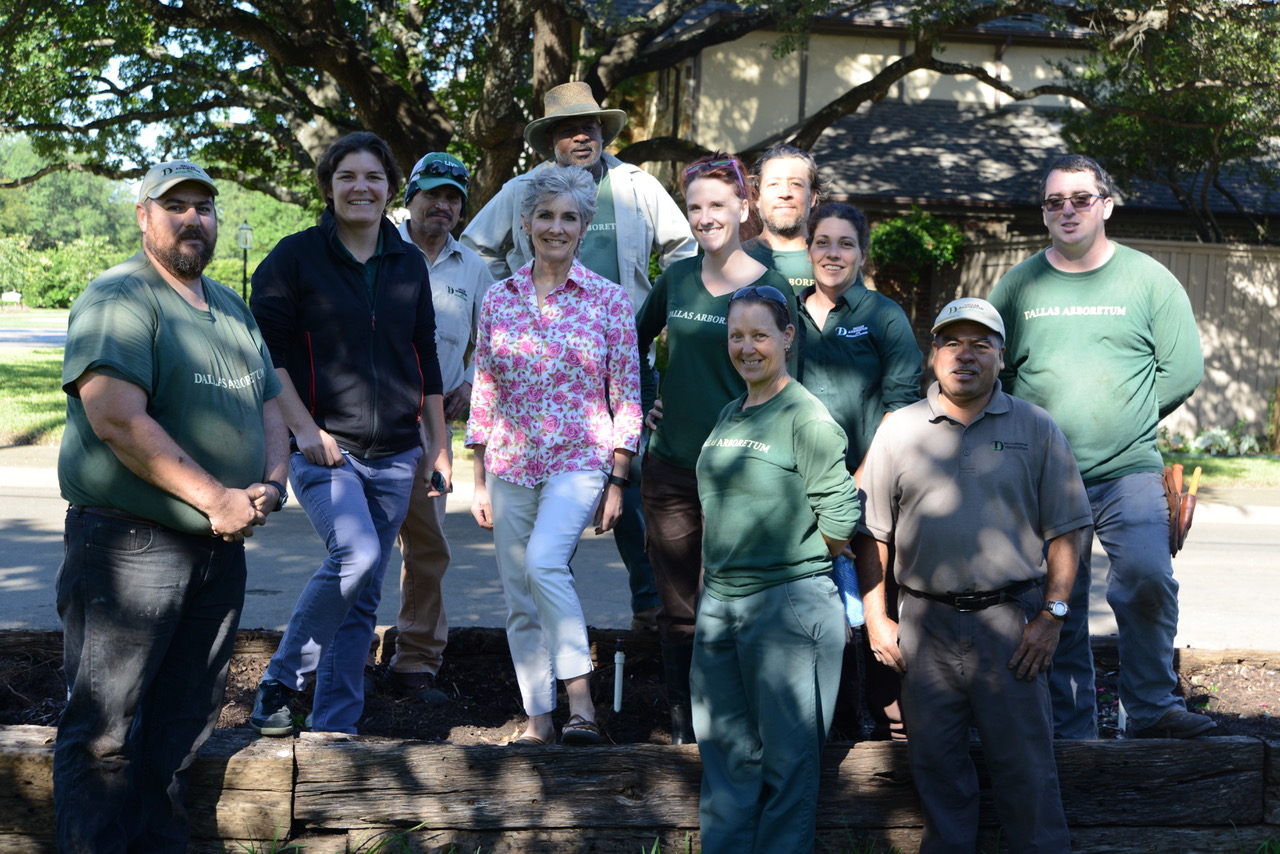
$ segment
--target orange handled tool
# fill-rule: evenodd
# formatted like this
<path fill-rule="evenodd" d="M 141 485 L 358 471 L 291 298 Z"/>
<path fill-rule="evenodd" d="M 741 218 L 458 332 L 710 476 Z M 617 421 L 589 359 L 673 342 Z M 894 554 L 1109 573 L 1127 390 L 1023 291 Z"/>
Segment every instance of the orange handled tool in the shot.
<path fill-rule="evenodd" d="M 1187 493 L 1182 499 L 1178 523 L 1178 548 L 1181 549 L 1184 544 L 1192 523 L 1197 500 L 1197 496 L 1202 470 L 1198 465 L 1193 472 Z"/>

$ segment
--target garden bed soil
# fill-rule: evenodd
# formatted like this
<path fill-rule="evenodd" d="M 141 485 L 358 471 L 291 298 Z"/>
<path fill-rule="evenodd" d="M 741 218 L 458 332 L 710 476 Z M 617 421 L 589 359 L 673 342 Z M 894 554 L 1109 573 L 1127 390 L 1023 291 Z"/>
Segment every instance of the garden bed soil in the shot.
<path fill-rule="evenodd" d="M 432 706 L 392 697 L 383 680 L 375 677 L 360 726 L 361 734 L 467 745 L 507 743 L 520 733 L 525 722 L 503 631 L 495 629 L 467 628 L 453 630 L 437 684 L 449 697 L 449 701 Z M 599 665 L 593 678 L 598 719 L 610 742 L 621 744 L 670 744 L 669 720 L 657 640 L 628 633 L 592 632 Z M 1180 674 L 1181 688 L 1189 706 L 1209 714 L 1219 725 L 1214 734 L 1252 736 L 1280 743 L 1280 658 L 1252 656 L 1231 661 L 1186 664 Z M 59 649 L 14 649 L 11 643 L 0 650 L 0 724 L 55 725 L 66 699 Z M 232 661 L 225 702 L 218 724 L 219 728 L 247 728 L 255 691 L 270 656 L 265 652 L 239 652 Z M 1102 738 L 1117 736 L 1116 671 L 1104 655 L 1098 655 L 1099 721 Z M 629 638 L 624 678 L 624 700 L 621 713 L 613 713 L 614 642 L 617 637 Z M 309 694 L 297 694 L 293 705 L 300 719 L 309 711 Z M 864 732 L 832 732 L 834 741 L 860 741 Z M 556 719 L 562 724 L 568 708 L 563 696 Z"/>

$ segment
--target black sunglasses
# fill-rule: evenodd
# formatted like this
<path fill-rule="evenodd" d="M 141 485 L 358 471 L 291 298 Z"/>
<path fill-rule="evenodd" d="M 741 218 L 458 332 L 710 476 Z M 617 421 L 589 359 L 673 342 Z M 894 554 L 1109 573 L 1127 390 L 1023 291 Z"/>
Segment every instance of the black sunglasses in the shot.
<path fill-rule="evenodd" d="M 730 302 L 754 296 L 769 300 L 789 307 L 787 297 L 779 289 L 766 285 L 751 285 L 736 290 L 731 297 Z"/>
<path fill-rule="evenodd" d="M 423 165 L 421 169 L 414 177 L 414 181 L 422 177 L 450 178 L 455 180 L 465 188 L 469 185 L 469 174 L 466 169 L 456 164 L 445 161 L 432 161 Z"/>
<path fill-rule="evenodd" d="M 1102 200 L 1107 197 L 1103 195 L 1086 193 L 1082 192 L 1063 197 L 1056 196 L 1043 199 L 1042 203 L 1046 210 L 1053 212 L 1062 210 L 1066 202 L 1070 201 L 1074 210 L 1088 210 L 1093 204 L 1094 199 Z"/>

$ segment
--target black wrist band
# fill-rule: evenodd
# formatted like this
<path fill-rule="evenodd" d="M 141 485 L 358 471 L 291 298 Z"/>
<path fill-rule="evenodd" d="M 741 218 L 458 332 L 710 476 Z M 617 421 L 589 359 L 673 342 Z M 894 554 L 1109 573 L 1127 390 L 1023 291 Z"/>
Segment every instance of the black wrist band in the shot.
<path fill-rule="evenodd" d="M 607 478 L 607 484 L 614 485 L 624 489 L 631 487 L 631 482 L 629 479 L 612 474 L 609 474 Z"/>

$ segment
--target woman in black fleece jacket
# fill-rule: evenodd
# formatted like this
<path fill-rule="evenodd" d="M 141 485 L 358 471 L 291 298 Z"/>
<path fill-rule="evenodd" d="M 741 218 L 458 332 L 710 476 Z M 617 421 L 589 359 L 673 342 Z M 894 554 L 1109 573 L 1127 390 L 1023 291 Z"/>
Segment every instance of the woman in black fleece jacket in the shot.
<path fill-rule="evenodd" d="M 407 509 L 415 468 L 424 451 L 440 476 L 430 495 L 448 490 L 451 476 L 434 339 L 434 317 L 427 271 L 420 252 L 404 243 L 384 214 L 387 201 L 397 194 L 402 175 L 384 141 L 370 133 L 355 133 L 336 142 L 317 164 L 317 180 L 327 204 L 319 225 L 283 239 L 254 273 L 251 305 L 284 386 L 280 398 L 294 446 L 289 475 L 299 501 L 328 548 L 328 556 L 305 587 L 261 683 L 250 723 L 262 735 L 281 736 L 293 733 L 289 699 L 314 671 L 316 687 L 310 726 L 317 731 L 354 733 L 363 708 L 363 673 L 389 556 Z"/>

